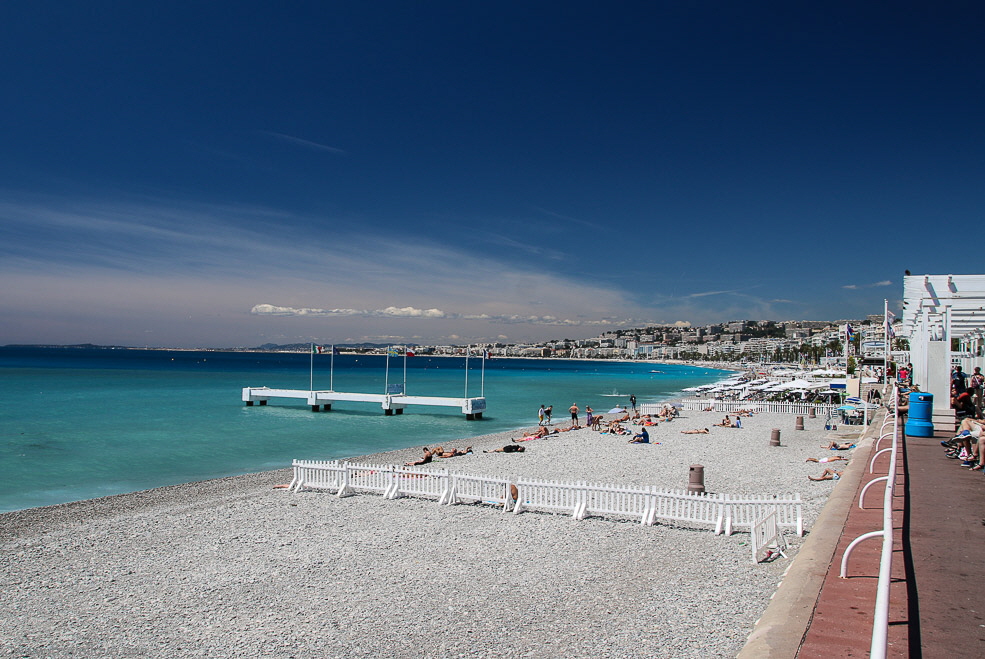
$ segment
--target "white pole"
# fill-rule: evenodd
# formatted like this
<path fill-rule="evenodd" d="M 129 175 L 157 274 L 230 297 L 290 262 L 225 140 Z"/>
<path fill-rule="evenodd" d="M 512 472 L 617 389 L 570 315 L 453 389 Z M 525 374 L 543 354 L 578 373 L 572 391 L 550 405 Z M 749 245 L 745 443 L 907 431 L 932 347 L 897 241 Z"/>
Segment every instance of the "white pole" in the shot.
<path fill-rule="evenodd" d="M 384 394 L 387 395 L 389 394 L 388 378 L 389 368 L 389 362 L 390 350 L 391 346 L 388 345 L 386 352 L 386 358 L 385 381 L 385 389 Z"/>
<path fill-rule="evenodd" d="M 465 398 L 468 398 L 468 363 L 470 352 L 470 346 L 467 346 L 467 349 L 465 361 Z"/>
<path fill-rule="evenodd" d="M 484 348 L 483 353 L 482 360 L 481 381 L 480 396 L 484 398 L 484 373 L 486 357 L 487 352 Z"/>
<path fill-rule="evenodd" d="M 888 303 L 888 299 L 884 299 L 884 329 L 885 339 L 884 352 L 883 385 L 883 393 L 887 393 L 888 379 L 888 357 L 891 347 L 891 342 L 890 333 L 891 325 L 889 320 Z"/>
<path fill-rule="evenodd" d="M 313 364 L 314 344 L 312 343 L 310 347 L 309 354 L 309 393 L 313 391 Z"/>
<path fill-rule="evenodd" d="M 404 349 L 404 353 L 403 376 L 403 394 L 406 395 L 407 393 L 406 385 L 407 377 L 407 347 L 405 344 Z"/>
<path fill-rule="evenodd" d="M 330 391 L 334 391 L 334 364 L 335 348 L 335 344 L 332 344 L 331 350 L 332 350 L 330 366 Z"/>

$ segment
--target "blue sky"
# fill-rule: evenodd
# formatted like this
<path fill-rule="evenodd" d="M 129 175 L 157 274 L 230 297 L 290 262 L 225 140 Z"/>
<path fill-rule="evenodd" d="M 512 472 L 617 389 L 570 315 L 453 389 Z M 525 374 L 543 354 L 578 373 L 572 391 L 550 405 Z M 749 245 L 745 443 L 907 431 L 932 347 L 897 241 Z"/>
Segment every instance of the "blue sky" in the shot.
<path fill-rule="evenodd" d="M 898 305 L 904 273 L 981 273 L 976 247 L 985 199 L 985 5 L 979 2 L 608 2 L 170 2 L 166 3 L 13 1 L 0 3 L 0 310 L 0 343 L 92 343 L 189 347 L 249 346 L 300 341 L 454 343 L 588 337 L 610 328 L 680 320 L 700 324 L 741 318 L 836 319 L 881 312 L 884 297 Z"/>

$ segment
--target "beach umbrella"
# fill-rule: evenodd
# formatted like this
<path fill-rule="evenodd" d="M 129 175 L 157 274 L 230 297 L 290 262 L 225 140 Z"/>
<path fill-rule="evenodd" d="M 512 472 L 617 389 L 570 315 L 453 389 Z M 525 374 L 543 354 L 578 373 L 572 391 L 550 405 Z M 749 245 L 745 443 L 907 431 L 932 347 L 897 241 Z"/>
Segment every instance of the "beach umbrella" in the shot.
<path fill-rule="evenodd" d="M 609 414 L 624 413 L 626 412 L 626 410 L 622 408 L 616 407 L 617 408 L 610 409 L 608 412 Z"/>

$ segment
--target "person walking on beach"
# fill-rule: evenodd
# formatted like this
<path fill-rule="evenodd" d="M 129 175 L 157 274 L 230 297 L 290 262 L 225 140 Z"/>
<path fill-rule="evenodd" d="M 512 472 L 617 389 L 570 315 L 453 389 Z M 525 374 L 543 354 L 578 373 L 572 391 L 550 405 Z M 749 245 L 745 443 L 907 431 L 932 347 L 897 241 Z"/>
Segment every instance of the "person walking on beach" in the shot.
<path fill-rule="evenodd" d="M 586 426 L 591 426 L 593 422 L 593 409 L 588 404 L 585 409 L 586 413 Z"/>
<path fill-rule="evenodd" d="M 545 406 L 542 404 L 539 409 L 538 414 L 539 421 L 538 423 L 539 427 L 544 425 L 545 417 Z"/>
<path fill-rule="evenodd" d="M 576 403 L 573 403 L 569 410 L 571 415 L 572 425 L 577 427 L 578 423 L 578 417 L 579 409 Z"/>
<path fill-rule="evenodd" d="M 635 396 L 636 395 L 632 395 L 631 394 L 630 399 L 631 408 L 633 412 L 636 412 L 637 406 L 637 400 Z"/>
<path fill-rule="evenodd" d="M 552 425 L 552 415 L 553 405 L 550 405 L 545 408 L 545 419 L 547 425 Z"/>

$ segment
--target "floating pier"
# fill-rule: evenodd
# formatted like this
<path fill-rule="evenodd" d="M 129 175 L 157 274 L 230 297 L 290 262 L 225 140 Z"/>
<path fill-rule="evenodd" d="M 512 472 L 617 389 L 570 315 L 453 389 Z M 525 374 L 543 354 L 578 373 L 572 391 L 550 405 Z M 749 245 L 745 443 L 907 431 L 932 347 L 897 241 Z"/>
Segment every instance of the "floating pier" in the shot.
<path fill-rule="evenodd" d="M 248 407 L 255 404 L 264 405 L 271 399 L 285 399 L 304 400 L 316 412 L 321 410 L 330 411 L 335 402 L 361 402 L 380 403 L 385 415 L 402 414 L 405 408 L 414 405 L 452 407 L 459 408 L 469 421 L 481 419 L 486 408 L 486 401 L 485 397 L 461 398 L 422 396 L 410 396 L 399 394 L 379 394 L 339 392 L 328 390 L 316 391 L 284 389 L 273 389 L 266 387 L 247 387 L 242 389 L 242 399 Z"/>

